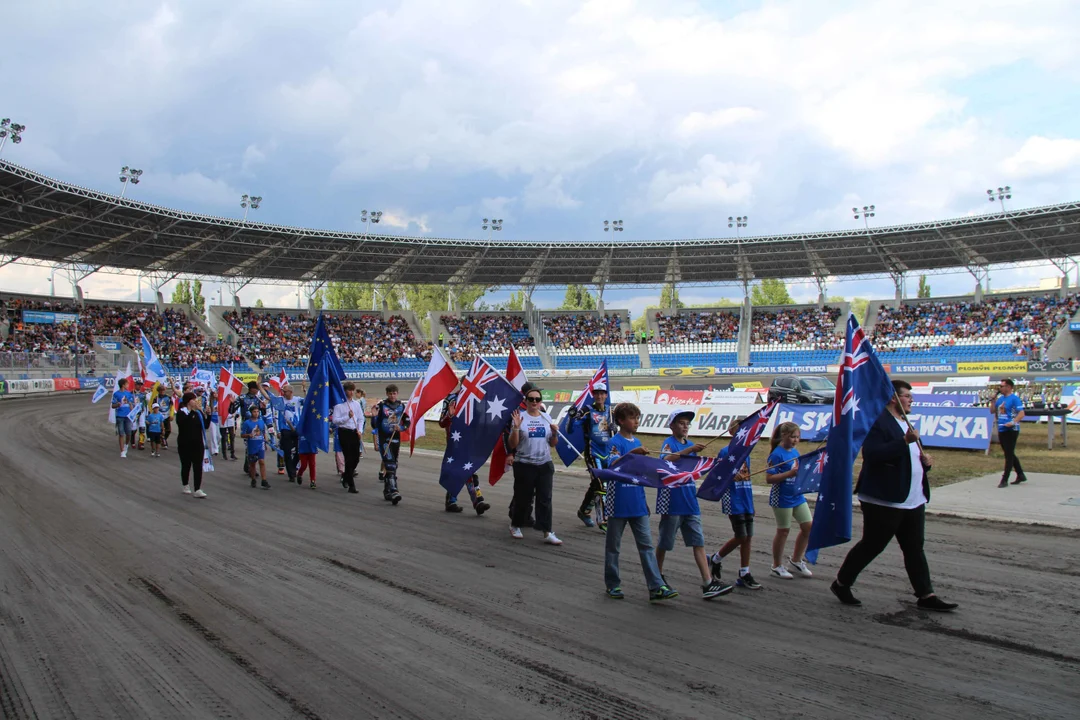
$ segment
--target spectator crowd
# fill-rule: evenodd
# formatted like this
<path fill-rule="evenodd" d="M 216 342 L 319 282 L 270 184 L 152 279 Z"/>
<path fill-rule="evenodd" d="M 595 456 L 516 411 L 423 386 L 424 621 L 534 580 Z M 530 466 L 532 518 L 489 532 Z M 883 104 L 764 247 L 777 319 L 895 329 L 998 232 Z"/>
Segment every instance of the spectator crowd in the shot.
<path fill-rule="evenodd" d="M 836 334 L 836 325 L 840 317 L 841 312 L 839 308 L 826 306 L 822 308 L 815 307 L 775 311 L 753 311 L 751 327 L 751 345 L 787 344 L 796 346 L 801 349 L 819 350 L 840 349 L 843 345 L 843 336 Z"/>
<path fill-rule="evenodd" d="M 511 344 L 518 349 L 532 347 L 534 342 L 523 316 L 493 314 L 491 315 L 465 315 L 461 317 L 444 315 L 440 318 L 449 336 L 444 341 L 444 349 L 449 357 L 456 362 L 470 362 L 477 356 L 499 356 L 508 354 Z"/>
<path fill-rule="evenodd" d="M 543 323 L 550 343 L 555 347 L 561 349 L 570 349 L 598 345 L 623 344 L 626 340 L 621 325 L 621 319 L 615 315 L 602 316 L 590 315 L 567 314 L 565 315 L 542 315 Z"/>
<path fill-rule="evenodd" d="M 692 342 L 697 343 L 722 342 L 735 341 L 738 337 L 740 318 L 740 311 L 726 312 L 680 310 L 677 315 L 667 316 L 660 312 L 656 312 L 656 321 L 659 328 L 659 342 L 663 344 Z"/>

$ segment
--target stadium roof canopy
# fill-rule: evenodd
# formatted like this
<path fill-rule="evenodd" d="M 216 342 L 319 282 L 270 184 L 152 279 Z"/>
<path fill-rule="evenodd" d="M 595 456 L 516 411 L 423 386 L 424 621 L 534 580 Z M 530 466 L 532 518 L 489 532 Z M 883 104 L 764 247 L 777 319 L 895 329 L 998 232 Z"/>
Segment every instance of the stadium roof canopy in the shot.
<path fill-rule="evenodd" d="M 977 273 L 992 265 L 1060 261 L 1080 253 L 1080 202 L 946 220 L 852 231 L 813 232 L 765 237 L 644 241 L 587 242 L 478 240 L 360 234 L 273 225 L 196 214 L 142 203 L 67 184 L 0 160 L 0 253 L 8 262 L 29 260 L 156 273 L 266 282 L 313 283 L 344 281 L 412 284 L 449 283 L 542 287 L 580 283 L 615 287 L 668 284 L 693 285 L 731 283 L 764 278 L 829 277 L 894 277 L 907 273 L 937 273 L 965 267 Z"/>

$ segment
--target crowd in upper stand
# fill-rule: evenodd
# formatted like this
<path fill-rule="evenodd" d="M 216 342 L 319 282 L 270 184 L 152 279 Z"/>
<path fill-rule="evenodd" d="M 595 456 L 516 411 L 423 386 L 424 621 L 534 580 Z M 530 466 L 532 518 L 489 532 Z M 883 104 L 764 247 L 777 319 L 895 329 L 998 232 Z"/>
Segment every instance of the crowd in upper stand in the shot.
<path fill-rule="evenodd" d="M 736 341 L 738 337 L 740 318 L 739 311 L 725 312 L 682 310 L 677 315 L 667 316 L 660 312 L 656 312 L 656 319 L 659 329 L 659 336 L 655 339 L 661 344 L 684 343 L 689 342 L 700 343 Z"/>
<path fill-rule="evenodd" d="M 524 317 L 519 315 L 497 315 L 467 315 L 460 317 L 444 315 L 440 318 L 447 332 L 443 346 L 448 356 L 456 362 L 469 362 L 477 356 L 499 356 L 508 354 L 511 344 L 518 350 L 535 345 Z"/>
<path fill-rule="evenodd" d="M 1007 297 L 985 298 L 981 304 L 971 301 L 925 302 L 902 305 L 898 308 L 882 307 L 873 329 L 875 346 L 884 351 L 892 350 L 892 345 L 911 337 L 934 337 L 934 341 L 924 341 L 911 348 L 917 350 L 953 345 L 960 342 L 989 338 L 993 334 L 1006 334 L 1010 338 L 1001 342 L 1011 343 L 1018 354 L 1030 354 L 1040 346 L 1052 344 L 1060 327 L 1072 317 L 1080 306 L 1080 295 L 1074 293 L 1063 298 L 1053 295 L 1026 297 Z"/>
<path fill-rule="evenodd" d="M 786 310 L 764 311 L 752 311 L 751 346 L 778 344 L 794 345 L 801 349 L 813 350 L 818 349 L 838 349 L 843 346 L 844 338 L 836 333 L 836 326 L 841 313 L 839 308 L 827 306 L 822 308 L 814 307 Z"/>
<path fill-rule="evenodd" d="M 621 326 L 621 319 L 615 315 L 604 316 L 588 314 L 566 314 L 564 315 L 543 315 L 542 319 L 548 339 L 553 346 L 560 349 L 578 348 L 596 345 L 622 344 L 627 341 Z"/>
<path fill-rule="evenodd" d="M 325 317 L 328 332 L 333 340 L 338 356 L 343 363 L 395 363 L 401 360 L 413 359 L 428 360 L 431 356 L 430 343 L 418 342 L 404 317 L 394 316 L 385 322 L 380 314 L 336 314 L 326 313 Z M 240 347 L 252 360 L 262 366 L 279 363 L 302 364 L 306 361 L 317 317 L 304 313 L 274 312 L 255 312 L 249 308 L 239 313 L 230 310 L 223 316 L 237 333 Z"/>

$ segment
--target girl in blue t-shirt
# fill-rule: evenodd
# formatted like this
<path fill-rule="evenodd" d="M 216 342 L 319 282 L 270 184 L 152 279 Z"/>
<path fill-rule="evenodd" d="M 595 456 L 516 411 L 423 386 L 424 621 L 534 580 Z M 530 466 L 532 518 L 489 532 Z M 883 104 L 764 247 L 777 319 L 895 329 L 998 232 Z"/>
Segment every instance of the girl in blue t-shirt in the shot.
<path fill-rule="evenodd" d="M 771 486 L 769 503 L 773 510 L 777 528 L 772 545 L 773 561 L 771 575 L 787 579 L 795 577 L 782 564 L 782 556 L 793 520 L 799 524 L 800 530 L 795 542 L 794 552 L 789 558 L 789 563 L 796 573 L 805 577 L 811 577 L 812 573 L 807 566 L 804 557 L 812 525 L 812 516 L 803 494 L 795 492 L 799 453 L 796 446 L 800 439 L 800 429 L 794 422 L 783 422 L 776 425 L 771 438 L 771 452 L 767 460 L 766 480 Z"/>
<path fill-rule="evenodd" d="M 732 486 L 721 498 L 722 510 L 729 518 L 734 535 L 715 553 L 709 556 L 710 571 L 714 580 L 721 581 L 722 560 L 736 549 L 739 550 L 740 567 L 735 586 L 750 590 L 760 590 L 763 586 L 754 579 L 750 571 L 751 544 L 754 532 L 754 509 L 752 485 L 750 475 L 749 458 L 736 473 Z M 742 422 L 747 419 L 744 415 L 732 421 L 726 432 L 733 441 Z M 730 451 L 730 445 L 722 449 L 718 456 L 718 462 L 726 461 Z"/>

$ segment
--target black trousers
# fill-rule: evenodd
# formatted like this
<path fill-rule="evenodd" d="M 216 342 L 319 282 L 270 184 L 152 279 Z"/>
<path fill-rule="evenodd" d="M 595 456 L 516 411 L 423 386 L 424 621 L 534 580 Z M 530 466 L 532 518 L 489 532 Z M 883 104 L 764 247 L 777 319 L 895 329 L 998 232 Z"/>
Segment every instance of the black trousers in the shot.
<path fill-rule="evenodd" d="M 515 527 L 524 527 L 533 512 L 533 504 L 535 500 L 535 517 L 534 528 L 546 533 L 552 531 L 552 496 L 554 472 L 554 464 L 550 461 L 542 465 L 535 465 L 518 462 L 513 463 L 514 489 L 511 524 Z"/>
<path fill-rule="evenodd" d="M 355 487 L 355 472 L 359 462 L 360 439 L 357 431 L 344 428 L 339 428 L 338 433 L 338 446 L 344 456 L 344 467 L 343 478 L 350 489 Z"/>
<path fill-rule="evenodd" d="M 863 524 L 863 534 L 861 539 L 849 552 L 842 564 L 836 578 L 843 586 L 850 586 L 854 584 L 858 576 L 887 546 L 894 536 L 903 554 L 905 567 L 916 596 L 923 597 L 934 592 L 924 551 L 925 505 L 912 509 L 900 509 L 862 502 Z"/>
<path fill-rule="evenodd" d="M 596 477 L 590 474 L 590 483 L 587 489 L 580 507 L 579 512 L 585 515 L 591 515 L 597 495 L 603 491 L 603 485 Z M 596 467 L 602 469 L 606 467 L 606 462 L 598 460 L 594 460 Z"/>
<path fill-rule="evenodd" d="M 290 480 L 295 480 L 299 458 L 298 451 L 298 432 L 294 430 L 281 430 L 279 434 L 280 449 L 283 451 L 285 468 L 288 476 Z"/>
<path fill-rule="evenodd" d="M 1016 457 L 1015 450 L 1019 434 L 1019 430 L 1007 430 L 1003 431 L 999 430 L 999 441 L 1005 456 L 1005 461 L 1002 479 L 1007 480 L 1014 468 L 1018 478 L 1022 478 L 1025 476 L 1019 458 Z"/>
<path fill-rule="evenodd" d="M 236 459 L 235 450 L 235 432 L 233 427 L 220 427 L 219 429 L 221 440 L 221 458 L 231 456 L 232 459 Z"/>
<path fill-rule="evenodd" d="M 194 486 L 194 490 L 198 491 L 201 487 L 202 482 L 204 450 L 200 447 L 198 450 L 188 449 L 183 449 L 179 450 L 179 455 L 181 463 L 181 470 L 182 484 L 186 487 L 189 483 L 189 475 L 193 475 Z"/>

